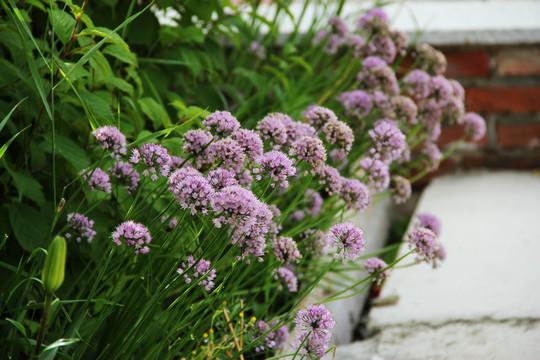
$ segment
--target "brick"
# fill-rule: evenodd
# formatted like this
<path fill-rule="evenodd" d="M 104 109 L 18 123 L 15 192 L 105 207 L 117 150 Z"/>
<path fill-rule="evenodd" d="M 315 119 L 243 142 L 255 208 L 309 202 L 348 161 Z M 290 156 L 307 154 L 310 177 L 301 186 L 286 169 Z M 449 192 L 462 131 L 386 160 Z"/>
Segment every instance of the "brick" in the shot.
<path fill-rule="evenodd" d="M 490 59 L 487 52 L 478 50 L 479 51 L 449 51 L 444 53 L 448 62 L 448 66 L 445 75 L 450 78 L 458 77 L 486 77 L 490 76 Z"/>
<path fill-rule="evenodd" d="M 497 136 L 499 145 L 506 148 L 517 147 L 533 148 L 534 149 L 540 148 L 540 124 L 497 124 Z"/>
<path fill-rule="evenodd" d="M 503 112 L 512 113 L 531 113 L 540 111 L 540 87 L 514 87 L 510 88 L 502 87 L 496 87 L 492 88 L 466 88 L 466 105 L 468 111 L 491 113 Z"/>
<path fill-rule="evenodd" d="M 540 74 L 540 49 L 538 48 L 528 49 L 506 49 L 498 52 L 496 58 L 496 68 L 497 74 L 504 76 L 511 75 L 521 76 L 526 75 L 533 75 Z"/>
<path fill-rule="evenodd" d="M 453 143 L 461 139 L 461 137 L 465 134 L 465 130 L 464 126 L 456 125 L 451 126 L 443 126 L 441 134 L 438 140 L 438 145 L 442 148 L 446 148 Z M 473 142 L 481 146 L 487 146 L 488 142 L 487 140 L 487 136 L 484 137 L 478 141 Z M 472 142 L 470 138 L 465 140 L 468 142 Z"/>

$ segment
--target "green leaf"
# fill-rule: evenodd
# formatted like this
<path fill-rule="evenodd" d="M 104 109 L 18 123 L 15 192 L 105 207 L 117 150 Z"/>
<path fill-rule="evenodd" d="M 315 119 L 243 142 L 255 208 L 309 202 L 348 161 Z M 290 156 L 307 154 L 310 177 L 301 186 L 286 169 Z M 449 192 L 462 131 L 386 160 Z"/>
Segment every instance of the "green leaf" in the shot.
<path fill-rule="evenodd" d="M 92 28 L 87 28 L 81 31 L 78 35 L 88 35 L 94 37 L 96 36 L 104 38 L 105 42 L 124 45 L 127 46 L 123 39 L 114 31 L 104 27 L 96 27 Z"/>
<path fill-rule="evenodd" d="M 158 128 L 162 126 L 166 127 L 170 125 L 170 120 L 168 115 L 161 105 L 158 104 L 154 99 L 149 97 L 144 97 L 146 98 L 139 99 L 138 102 L 141 107 L 141 109 L 153 122 L 155 128 Z"/>
<path fill-rule="evenodd" d="M 133 92 L 134 90 L 132 85 L 123 79 L 118 77 L 114 77 L 110 79 L 109 80 L 109 85 L 111 85 L 118 89 L 127 93 L 131 96 L 133 96 Z"/>
<path fill-rule="evenodd" d="M 51 11 L 51 20 L 53 29 L 56 34 L 63 44 L 67 43 L 71 37 L 76 23 L 75 19 L 68 13 L 61 10 L 56 9 Z"/>
<path fill-rule="evenodd" d="M 126 63 L 134 66 L 138 66 L 137 58 L 135 54 L 130 51 L 129 47 L 117 44 L 111 44 L 104 48 L 102 52 L 103 54 L 107 54 L 112 56 Z"/>
<path fill-rule="evenodd" d="M 12 319 L 8 318 L 6 318 L 6 321 L 10 322 L 25 338 L 27 337 L 26 332 L 24 326 L 20 323 Z"/>
<path fill-rule="evenodd" d="M 24 98 L 20 100 L 11 110 L 4 118 L 0 124 L 0 133 L 11 116 L 12 114 L 21 103 L 27 99 L 28 98 Z"/>
<path fill-rule="evenodd" d="M 86 168 L 90 165 L 90 161 L 86 153 L 82 148 L 69 138 L 59 134 L 56 134 L 55 139 L 55 147 L 56 151 L 68 161 L 78 171 L 82 170 Z M 52 143 L 52 139 L 50 134 L 45 134 L 44 137 L 48 143 Z"/>
<path fill-rule="evenodd" d="M 36 202 L 41 207 L 45 201 L 41 184 L 30 175 L 30 173 L 24 170 L 19 170 L 15 172 L 6 166 L 5 168 L 12 177 L 15 183 L 15 187 L 17 188 L 19 196 L 19 201 L 21 201 L 23 196 L 25 196 L 30 199 Z"/>
<path fill-rule="evenodd" d="M 73 344 L 80 341 L 80 339 L 76 338 L 61 338 L 63 339 L 59 339 L 50 345 L 46 347 L 43 351 L 48 351 L 52 349 Z"/>
<path fill-rule="evenodd" d="M 48 226 L 47 222 L 39 212 L 29 205 L 21 203 L 12 203 L 9 215 L 11 225 L 16 238 L 22 248 L 29 252 L 33 251 L 37 247 L 42 247 L 45 239 L 48 237 Z"/>
<path fill-rule="evenodd" d="M 298 56 L 290 56 L 288 59 L 293 62 L 296 63 L 304 68 L 308 73 L 313 74 L 313 70 L 310 64 L 303 59 L 302 57 Z"/>
<path fill-rule="evenodd" d="M 32 125 L 30 124 L 23 129 L 17 133 L 6 142 L 0 149 L 0 159 L 1 159 L 9 146 L 15 139 L 18 135 L 24 131 L 29 127 Z"/>
<path fill-rule="evenodd" d="M 181 41 L 186 42 L 202 43 L 204 40 L 205 36 L 201 29 L 195 26 L 188 26 L 190 27 L 183 28 L 181 31 Z"/>
<path fill-rule="evenodd" d="M 94 114 L 97 119 L 101 119 L 103 123 L 110 124 L 114 124 L 114 117 L 112 113 L 111 106 L 104 99 L 97 95 L 84 90 L 81 90 L 79 94 L 87 106 L 88 110 L 93 114 Z"/>
<path fill-rule="evenodd" d="M 109 79 L 114 76 L 110 65 L 108 61 L 103 54 L 98 51 L 96 51 L 89 61 L 90 65 L 94 70 L 93 76 L 96 83 L 100 84 L 104 84 L 108 83 Z"/>

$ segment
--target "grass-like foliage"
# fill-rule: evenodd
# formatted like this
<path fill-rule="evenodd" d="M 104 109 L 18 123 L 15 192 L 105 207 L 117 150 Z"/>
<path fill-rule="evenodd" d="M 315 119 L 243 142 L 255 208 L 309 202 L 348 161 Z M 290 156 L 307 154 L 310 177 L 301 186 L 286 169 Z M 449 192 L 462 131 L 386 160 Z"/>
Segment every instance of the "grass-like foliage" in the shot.
<path fill-rule="evenodd" d="M 0 246 L 0 357 L 14 359 L 178 359 L 277 358 L 280 351 L 298 358 L 321 358 L 327 350 L 334 321 L 322 304 L 305 306 L 310 293 L 331 272 L 334 292 L 321 302 L 353 296 L 389 277 L 391 269 L 406 256 L 394 259 L 395 247 L 366 255 L 364 233 L 348 219 L 388 195 L 401 204 L 411 195 L 411 184 L 436 167 L 444 156 L 436 145 L 443 120 L 465 125 L 467 135 L 479 140 L 485 131 L 484 121 L 477 115 L 464 112 L 462 86 L 443 76 L 447 64 L 442 54 L 428 45 L 409 42 L 403 33 L 391 30 L 385 13 L 379 7 L 362 13 L 353 27 L 338 17 L 344 2 L 328 5 L 307 2 L 297 17 L 283 1 L 273 5 L 272 18 L 261 16 L 266 5 L 203 1 L 145 3 L 137 1 L 6 1 L 0 7 L 0 174 L 1 190 L 0 226 L 4 235 Z M 435 217 L 425 214 L 407 240 L 416 260 L 437 266 L 446 254 L 438 239 L 440 225 Z M 307 32 L 299 27 L 310 5 L 321 11 Z M 279 32 L 284 20 L 294 24 L 290 33 Z M 364 271 L 365 278 L 350 278 L 353 270 Z M 165 9 L 172 19 L 165 23 L 161 14 Z M 288 336 L 294 325 L 296 336 Z"/>

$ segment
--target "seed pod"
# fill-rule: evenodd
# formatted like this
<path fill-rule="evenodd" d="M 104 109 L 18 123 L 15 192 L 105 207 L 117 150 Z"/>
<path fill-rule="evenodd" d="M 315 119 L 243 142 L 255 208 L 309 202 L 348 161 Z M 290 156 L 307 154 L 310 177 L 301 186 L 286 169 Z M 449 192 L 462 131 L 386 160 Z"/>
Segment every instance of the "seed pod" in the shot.
<path fill-rule="evenodd" d="M 43 289 L 48 293 L 51 293 L 57 290 L 62 285 L 64 278 L 66 255 L 66 250 L 67 246 L 64 238 L 60 236 L 56 236 L 51 243 L 49 247 L 42 274 Z"/>

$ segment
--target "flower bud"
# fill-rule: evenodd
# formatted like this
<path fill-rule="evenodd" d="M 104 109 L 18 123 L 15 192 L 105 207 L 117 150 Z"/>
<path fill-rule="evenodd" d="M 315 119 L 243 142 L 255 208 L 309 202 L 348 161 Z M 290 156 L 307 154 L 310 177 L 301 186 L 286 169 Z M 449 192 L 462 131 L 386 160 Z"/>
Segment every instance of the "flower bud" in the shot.
<path fill-rule="evenodd" d="M 64 238 L 60 236 L 56 236 L 52 241 L 49 247 L 42 274 L 43 289 L 48 293 L 51 293 L 57 290 L 62 285 L 64 278 L 66 255 L 66 250 L 67 246 Z"/>

